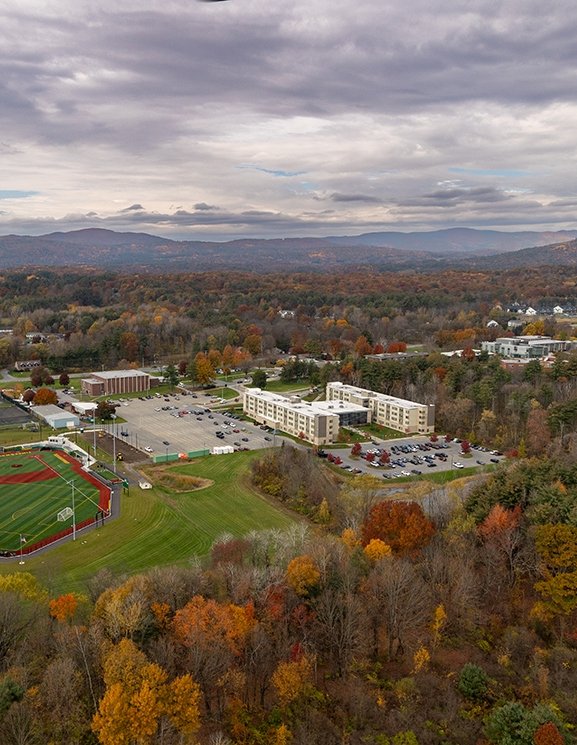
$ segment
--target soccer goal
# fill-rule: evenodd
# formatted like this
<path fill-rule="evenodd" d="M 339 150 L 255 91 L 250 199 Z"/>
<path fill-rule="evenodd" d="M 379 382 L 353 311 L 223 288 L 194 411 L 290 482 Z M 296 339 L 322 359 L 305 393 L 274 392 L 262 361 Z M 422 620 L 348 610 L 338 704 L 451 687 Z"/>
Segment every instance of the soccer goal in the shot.
<path fill-rule="evenodd" d="M 71 507 L 65 507 L 65 508 L 58 512 L 57 515 L 57 520 L 61 522 L 65 521 L 74 515 L 73 511 Z"/>

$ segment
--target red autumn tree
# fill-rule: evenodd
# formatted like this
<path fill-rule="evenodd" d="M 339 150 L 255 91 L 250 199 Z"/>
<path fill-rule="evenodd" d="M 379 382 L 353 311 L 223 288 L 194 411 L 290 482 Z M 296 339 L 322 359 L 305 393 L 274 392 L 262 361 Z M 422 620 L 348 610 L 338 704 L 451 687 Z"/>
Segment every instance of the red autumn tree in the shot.
<path fill-rule="evenodd" d="M 565 740 L 559 731 L 556 725 L 552 722 L 547 722 L 538 727 L 534 734 L 533 739 L 535 745 L 564 745 Z"/>
<path fill-rule="evenodd" d="M 373 539 L 379 539 L 391 547 L 394 554 L 412 554 L 427 545 L 435 532 L 435 528 L 431 521 L 426 517 L 420 505 L 414 502 L 385 501 L 377 504 L 372 508 L 362 528 L 362 541 L 365 546 Z"/>
<path fill-rule="evenodd" d="M 356 442 L 352 447 L 351 450 L 351 454 L 352 456 L 356 456 L 360 455 L 362 448 L 360 443 Z"/>

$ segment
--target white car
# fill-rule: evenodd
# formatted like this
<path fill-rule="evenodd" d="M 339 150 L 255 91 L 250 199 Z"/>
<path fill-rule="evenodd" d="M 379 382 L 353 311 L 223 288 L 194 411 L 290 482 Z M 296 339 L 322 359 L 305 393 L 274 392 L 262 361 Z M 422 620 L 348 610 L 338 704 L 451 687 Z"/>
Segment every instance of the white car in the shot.
<path fill-rule="evenodd" d="M 146 452 L 151 453 L 153 452 L 153 448 L 149 446 L 146 446 L 144 449 Z"/>
<path fill-rule="evenodd" d="M 464 467 L 464 465 L 462 463 L 458 462 L 454 462 L 454 467 L 458 469 L 463 469 Z"/>

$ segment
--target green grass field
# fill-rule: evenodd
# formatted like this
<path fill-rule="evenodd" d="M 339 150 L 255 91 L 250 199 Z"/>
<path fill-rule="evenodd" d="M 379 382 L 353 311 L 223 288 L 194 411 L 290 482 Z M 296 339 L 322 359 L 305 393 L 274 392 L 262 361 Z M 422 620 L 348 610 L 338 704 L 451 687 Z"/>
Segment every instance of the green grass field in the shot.
<path fill-rule="evenodd" d="M 17 551 L 20 547 L 20 535 L 24 536 L 29 546 L 72 525 L 71 518 L 62 522 L 57 520 L 57 512 L 72 505 L 72 484 L 74 484 L 74 498 L 77 523 L 94 516 L 98 510 L 99 498 L 99 489 L 55 452 L 38 451 L 0 455 L 0 551 Z M 21 483 L 10 483 L 16 480 L 34 479 L 35 475 L 46 477 L 42 480 Z"/>
<path fill-rule="evenodd" d="M 295 519 L 263 499 L 249 486 L 248 471 L 251 460 L 261 455 L 256 450 L 224 456 L 208 456 L 187 464 L 174 465 L 170 471 L 211 480 L 212 484 L 200 490 L 178 493 L 156 486 L 150 490 L 141 490 L 135 485 L 122 497 L 120 518 L 107 522 L 104 527 L 82 534 L 82 540 L 65 543 L 42 554 L 27 558 L 24 567 L 13 564 L 0 564 L 0 574 L 21 570 L 33 572 L 53 592 L 82 591 L 85 582 L 100 570 L 106 568 L 115 573 L 136 573 L 158 565 L 185 564 L 195 557 L 206 555 L 215 539 L 225 532 L 240 536 L 252 530 L 288 527 Z M 154 487 L 155 466 L 147 470 L 147 477 Z"/>

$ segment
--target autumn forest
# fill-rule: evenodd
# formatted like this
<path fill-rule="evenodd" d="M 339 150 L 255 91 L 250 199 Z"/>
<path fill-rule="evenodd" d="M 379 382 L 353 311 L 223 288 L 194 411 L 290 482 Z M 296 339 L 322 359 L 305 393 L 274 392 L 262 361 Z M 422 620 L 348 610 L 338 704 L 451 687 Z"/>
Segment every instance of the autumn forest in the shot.
<path fill-rule="evenodd" d="M 505 452 L 504 463 L 446 479 L 417 480 L 388 487 L 369 476 L 345 475 L 310 448 L 281 447 L 262 451 L 245 474 L 249 487 L 295 517 L 290 529 L 254 531 L 244 536 L 221 535 L 208 554 L 178 566 L 155 567 L 138 576 L 100 571 L 79 591 L 55 593 L 47 579 L 21 571 L 0 574 L 0 742 L 10 745 L 185 745 L 568 745 L 576 740 L 577 706 L 577 352 L 560 353 L 545 366 L 536 360 L 514 369 L 478 350 L 482 341 L 510 334 L 511 304 L 577 304 L 577 279 L 556 266 L 527 271 L 315 274 L 190 273 L 171 276 L 84 271 L 4 272 L 0 278 L 0 314 L 7 333 L 0 338 L 0 367 L 12 369 L 18 359 L 39 359 L 54 377 L 105 367 L 174 366 L 187 385 L 203 387 L 218 373 L 247 374 L 278 364 L 282 382 L 303 379 L 319 389 L 334 379 L 436 406 L 438 435 Z M 549 316 L 523 322 L 517 331 L 570 339 L 576 335 L 571 320 Z"/>

